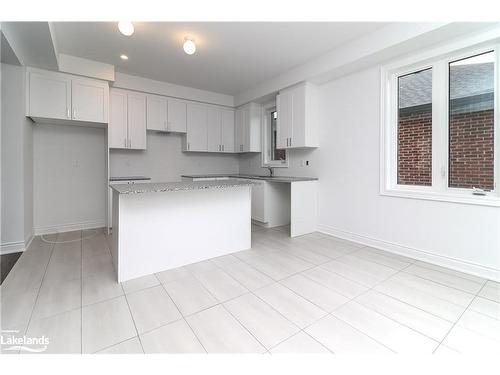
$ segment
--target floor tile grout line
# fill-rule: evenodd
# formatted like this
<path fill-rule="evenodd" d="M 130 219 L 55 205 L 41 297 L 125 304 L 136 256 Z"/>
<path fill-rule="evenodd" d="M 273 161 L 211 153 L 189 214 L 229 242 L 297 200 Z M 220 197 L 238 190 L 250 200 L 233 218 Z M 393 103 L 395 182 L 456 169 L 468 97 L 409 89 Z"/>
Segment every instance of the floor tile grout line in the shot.
<path fill-rule="evenodd" d="M 456 326 L 462 317 L 476 298 L 477 298 L 479 294 L 485 286 L 488 280 L 485 280 L 485 281 L 480 289 L 476 294 L 469 304 L 465 307 L 463 311 L 458 318 L 452 325 L 441 341 L 438 344 L 434 350 L 433 355 L 438 349 L 444 342 L 451 332 Z"/>
<path fill-rule="evenodd" d="M 83 232 L 81 235 L 82 239 L 81 240 L 81 257 L 80 278 L 80 291 L 81 295 L 80 302 L 81 302 L 80 307 L 80 353 L 83 354 Z"/>
<path fill-rule="evenodd" d="M 139 338 L 139 342 L 141 346 L 143 352 L 144 354 L 144 350 L 141 339 L 140 340 L 139 332 L 137 328 L 137 323 L 136 325 L 135 319 L 130 306 L 127 296 L 124 291 L 123 289 L 123 285 L 121 282 L 120 284 L 123 294 L 123 298 L 124 296 L 129 312 L 130 316 L 134 325 L 135 331 L 136 329 L 137 337 Z"/>

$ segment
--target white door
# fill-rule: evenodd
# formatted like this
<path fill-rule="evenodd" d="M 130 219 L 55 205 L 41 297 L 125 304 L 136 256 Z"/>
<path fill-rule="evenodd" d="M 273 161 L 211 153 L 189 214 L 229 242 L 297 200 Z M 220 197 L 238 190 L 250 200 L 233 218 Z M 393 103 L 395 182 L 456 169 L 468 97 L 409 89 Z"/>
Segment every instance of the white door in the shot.
<path fill-rule="evenodd" d="M 60 75 L 41 74 L 30 72 L 29 77 L 29 116 L 36 117 L 56 119 L 71 119 L 71 79 Z"/>
<path fill-rule="evenodd" d="M 104 123 L 108 122 L 108 100 L 109 87 L 107 83 L 84 79 L 72 79 L 72 120 Z"/>
<path fill-rule="evenodd" d="M 292 125 L 292 121 L 291 112 L 293 104 L 293 98 L 291 92 L 284 93 L 280 93 L 276 98 L 277 104 L 277 137 L 276 141 L 277 143 L 276 147 L 280 149 L 288 148 L 292 137 L 291 133 Z"/>
<path fill-rule="evenodd" d="M 129 148 L 134 149 L 146 149 L 146 94 L 132 93 L 128 92 L 128 96 L 128 136 Z"/>
<path fill-rule="evenodd" d="M 127 93 L 124 91 L 111 89 L 110 92 L 110 112 L 108 130 L 108 148 L 127 148 L 127 141 L 128 137 L 127 130 Z"/>
<path fill-rule="evenodd" d="M 207 150 L 210 152 L 222 152 L 221 131 L 221 114 L 219 109 L 213 108 L 207 108 Z"/>
<path fill-rule="evenodd" d="M 166 131 L 167 129 L 167 101 L 165 97 L 154 95 L 147 95 L 147 130 Z"/>
<path fill-rule="evenodd" d="M 197 104 L 191 104 L 191 103 L 187 105 L 187 137 L 186 135 L 187 149 L 189 151 L 207 151 L 207 109 L 205 106 Z"/>
<path fill-rule="evenodd" d="M 168 99 L 168 113 L 167 128 L 169 132 L 173 132 L 186 133 L 187 119 L 186 120 L 187 110 L 187 106 L 185 101 L 174 99 Z"/>
<path fill-rule="evenodd" d="M 235 115 L 234 111 L 228 110 L 221 110 L 221 129 L 222 137 L 221 135 L 222 151 L 225 152 L 235 152 Z"/>

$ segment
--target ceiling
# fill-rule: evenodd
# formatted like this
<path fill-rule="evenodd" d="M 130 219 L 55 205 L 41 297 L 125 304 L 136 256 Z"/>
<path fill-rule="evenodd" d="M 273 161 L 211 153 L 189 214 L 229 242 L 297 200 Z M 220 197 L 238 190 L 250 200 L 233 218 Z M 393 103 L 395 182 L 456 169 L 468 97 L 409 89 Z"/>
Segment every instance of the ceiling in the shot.
<path fill-rule="evenodd" d="M 115 65 L 117 71 L 195 88 L 233 95 L 248 89 L 309 60 L 319 56 L 345 43 L 388 25 L 387 23 L 347 22 L 314 23 L 304 22 L 261 23 L 257 22 L 237 23 L 219 23 L 134 22 L 135 32 L 130 38 L 119 34 L 116 22 L 54 22 L 55 39 L 57 44 L 58 52 Z M 197 52 L 191 56 L 185 54 L 181 48 L 185 36 L 193 37 L 197 45 Z M 124 61 L 119 58 L 121 54 L 127 54 L 130 60 Z"/>

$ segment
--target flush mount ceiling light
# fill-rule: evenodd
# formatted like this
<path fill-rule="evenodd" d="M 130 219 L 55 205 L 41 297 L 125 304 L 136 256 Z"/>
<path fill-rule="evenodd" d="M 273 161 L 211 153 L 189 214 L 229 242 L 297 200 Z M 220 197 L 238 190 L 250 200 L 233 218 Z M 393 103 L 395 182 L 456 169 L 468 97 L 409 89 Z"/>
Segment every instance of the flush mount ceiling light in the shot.
<path fill-rule="evenodd" d="M 121 33 L 126 36 L 131 36 L 134 32 L 134 27 L 131 21 L 120 21 L 118 24 L 118 28 Z"/>
<path fill-rule="evenodd" d="M 121 54 L 120 57 L 122 60 L 128 60 L 128 56 L 124 54 Z"/>
<path fill-rule="evenodd" d="M 183 45 L 183 49 L 186 54 L 190 55 L 194 54 L 196 50 L 196 46 L 194 40 L 190 38 L 186 37 Z"/>

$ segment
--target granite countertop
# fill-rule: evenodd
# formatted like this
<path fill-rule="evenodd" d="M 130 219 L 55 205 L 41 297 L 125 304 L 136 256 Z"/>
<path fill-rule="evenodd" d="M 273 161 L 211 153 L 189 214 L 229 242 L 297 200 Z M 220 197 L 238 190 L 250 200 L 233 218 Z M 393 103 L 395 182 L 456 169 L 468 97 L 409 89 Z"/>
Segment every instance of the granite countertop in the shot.
<path fill-rule="evenodd" d="M 110 177 L 109 180 L 110 182 L 123 181 L 140 181 L 151 180 L 151 178 L 150 177 L 142 176 L 118 176 L 114 177 Z"/>
<path fill-rule="evenodd" d="M 315 181 L 319 178 L 311 177 L 306 177 L 284 176 L 269 176 L 257 175 L 235 174 L 206 174 L 204 175 L 183 175 L 180 177 L 191 178 L 226 178 L 249 179 L 253 179 L 269 181 L 274 182 L 283 182 L 287 183 L 305 181 Z"/>
<path fill-rule="evenodd" d="M 121 194 L 155 193 L 160 192 L 170 192 L 194 190 L 215 189 L 220 189 L 252 185 L 253 183 L 249 181 L 240 181 L 233 179 L 229 180 L 219 181 L 204 181 L 182 182 L 149 183 L 119 184 L 110 185 L 111 188 Z"/>

